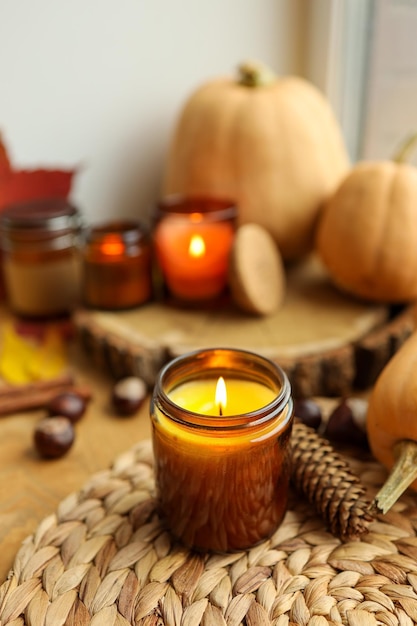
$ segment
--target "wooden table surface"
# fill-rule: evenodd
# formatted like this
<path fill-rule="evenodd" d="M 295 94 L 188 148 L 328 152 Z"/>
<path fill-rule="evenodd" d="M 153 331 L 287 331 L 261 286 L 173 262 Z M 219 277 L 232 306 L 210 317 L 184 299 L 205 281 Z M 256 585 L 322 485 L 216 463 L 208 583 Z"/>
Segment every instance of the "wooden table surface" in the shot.
<path fill-rule="evenodd" d="M 95 371 L 88 359 L 77 343 L 73 342 L 70 349 L 70 368 L 78 383 L 87 383 L 92 391 L 93 397 L 83 418 L 76 424 L 76 440 L 71 450 L 63 458 L 55 460 L 41 460 L 34 451 L 32 437 L 34 425 L 44 415 L 44 411 L 39 410 L 0 417 L 0 583 L 5 580 L 22 541 L 36 530 L 42 519 L 55 512 L 59 502 L 72 492 L 79 490 L 93 473 L 107 469 L 118 455 L 129 449 L 139 440 L 150 437 L 149 398 L 135 416 L 122 418 L 118 417 L 111 410 L 109 399 L 113 381 L 103 373 Z"/>
<path fill-rule="evenodd" d="M 85 415 L 76 425 L 76 439 L 74 445 L 63 458 L 52 460 L 41 459 L 34 449 L 33 432 L 36 422 L 46 414 L 44 410 L 27 411 L 0 417 L 0 584 L 5 580 L 21 545 L 25 538 L 35 532 L 41 521 L 56 511 L 59 503 L 73 492 L 78 492 L 94 473 L 108 469 L 119 455 L 128 450 L 137 442 L 151 437 L 151 424 L 149 414 L 149 396 L 139 411 L 132 417 L 118 417 L 111 406 L 110 397 L 114 381 L 104 370 L 97 370 L 79 341 L 75 339 L 69 343 L 68 364 L 77 384 L 90 386 L 92 397 Z M 324 418 L 336 400 L 321 398 Z M 11 315 L 0 306 L 0 331 Z"/>

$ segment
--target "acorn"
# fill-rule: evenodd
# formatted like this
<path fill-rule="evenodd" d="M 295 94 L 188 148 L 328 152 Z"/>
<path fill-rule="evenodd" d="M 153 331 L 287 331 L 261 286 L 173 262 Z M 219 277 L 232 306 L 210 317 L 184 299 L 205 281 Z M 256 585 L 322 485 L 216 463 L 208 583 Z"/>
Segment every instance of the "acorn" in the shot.
<path fill-rule="evenodd" d="M 87 409 L 88 400 L 77 393 L 72 391 L 67 391 L 58 394 L 51 399 L 46 408 L 47 412 L 50 417 L 60 416 L 67 417 L 73 423 L 78 422 L 82 417 Z"/>
<path fill-rule="evenodd" d="M 322 413 L 321 409 L 318 404 L 314 400 L 307 398 L 294 399 L 294 413 L 295 417 L 299 419 L 302 423 L 314 429 L 314 430 L 318 430 L 322 423 Z"/>
<path fill-rule="evenodd" d="M 146 384 L 141 378 L 132 376 L 122 379 L 114 385 L 111 397 L 111 404 L 118 415 L 123 416 L 130 416 L 136 413 L 140 408 L 144 402 L 147 394 L 147 388 Z"/>
<path fill-rule="evenodd" d="M 33 433 L 34 445 L 40 456 L 51 459 L 61 457 L 66 454 L 73 444 L 75 439 L 75 432 L 73 424 L 67 417 L 62 416 L 58 416 L 53 418 L 47 417 L 39 421 L 36 426 Z"/>
<path fill-rule="evenodd" d="M 366 416 L 368 404 L 366 400 L 359 398 L 348 398 L 342 400 L 334 409 L 330 414 L 323 434 L 330 441 L 348 445 L 350 444 L 364 448 L 369 448 L 368 440 L 366 430 Z"/>

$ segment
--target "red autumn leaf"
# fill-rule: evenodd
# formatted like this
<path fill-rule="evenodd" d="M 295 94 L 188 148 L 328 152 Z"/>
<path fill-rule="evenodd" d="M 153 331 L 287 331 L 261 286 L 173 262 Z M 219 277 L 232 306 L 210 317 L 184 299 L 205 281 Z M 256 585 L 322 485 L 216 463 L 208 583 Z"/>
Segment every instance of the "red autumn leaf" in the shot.
<path fill-rule="evenodd" d="M 44 170 L 43 169 L 28 171 L 14 171 L 11 176 L 0 181 L 0 209 L 14 203 L 27 201 L 28 200 L 56 197 L 66 198 L 70 192 L 72 179 L 74 172 L 70 171 L 50 170 Z"/>
<path fill-rule="evenodd" d="M 10 176 L 12 172 L 11 165 L 7 153 L 6 149 L 0 138 L 0 185 L 2 180 Z"/>
<path fill-rule="evenodd" d="M 56 197 L 67 198 L 71 189 L 71 184 L 75 171 L 71 170 L 46 169 L 22 170 L 15 170 L 10 164 L 6 148 L 0 139 L 0 210 L 11 204 L 37 199 Z"/>

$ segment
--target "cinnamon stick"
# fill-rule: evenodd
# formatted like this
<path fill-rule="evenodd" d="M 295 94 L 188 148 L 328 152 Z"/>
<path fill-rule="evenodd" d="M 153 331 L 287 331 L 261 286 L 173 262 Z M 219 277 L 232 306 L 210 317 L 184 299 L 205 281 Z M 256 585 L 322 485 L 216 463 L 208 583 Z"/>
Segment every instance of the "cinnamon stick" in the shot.
<path fill-rule="evenodd" d="M 3 398 L 14 397 L 18 394 L 24 395 L 33 391 L 51 390 L 57 388 L 73 386 L 75 382 L 73 377 L 70 373 L 66 373 L 51 379 L 40 380 L 25 384 L 6 384 L 0 387 L 0 403 Z"/>
<path fill-rule="evenodd" d="M 54 397 L 60 393 L 70 391 L 76 393 L 89 401 L 91 397 L 91 390 L 85 385 L 79 386 L 75 384 L 72 376 L 66 376 L 46 381 L 38 381 L 28 384 L 4 387 L 0 389 L 0 416 L 5 416 L 24 411 L 37 409 L 45 407 Z"/>

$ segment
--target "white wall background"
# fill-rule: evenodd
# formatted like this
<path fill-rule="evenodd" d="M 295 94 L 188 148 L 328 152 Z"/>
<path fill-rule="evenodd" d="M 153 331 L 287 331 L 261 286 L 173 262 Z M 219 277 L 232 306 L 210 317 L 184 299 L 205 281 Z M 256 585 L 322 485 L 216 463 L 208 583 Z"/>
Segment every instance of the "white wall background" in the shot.
<path fill-rule="evenodd" d="M 239 62 L 248 58 L 263 60 L 279 73 L 297 73 L 299 60 L 298 35 L 300 4 L 294 0 L 139 0 L 0 0 L 0 130 L 16 168 L 81 166 L 71 199 L 79 205 L 88 223 L 120 216 L 146 216 L 159 194 L 160 179 L 169 138 L 180 107 L 191 92 L 204 81 L 219 75 L 232 74 Z"/>

